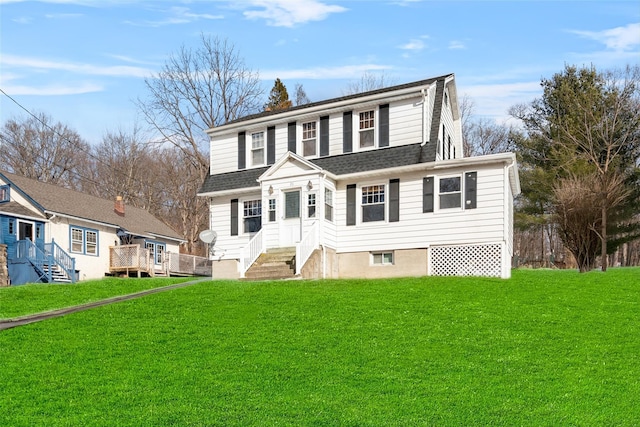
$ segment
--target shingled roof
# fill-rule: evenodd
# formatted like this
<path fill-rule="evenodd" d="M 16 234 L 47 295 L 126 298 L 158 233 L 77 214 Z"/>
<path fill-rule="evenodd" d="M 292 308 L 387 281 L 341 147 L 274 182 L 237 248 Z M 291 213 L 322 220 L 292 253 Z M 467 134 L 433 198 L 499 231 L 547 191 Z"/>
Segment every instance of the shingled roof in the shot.
<path fill-rule="evenodd" d="M 126 205 L 125 216 L 120 216 L 114 210 L 114 201 L 100 198 L 80 192 L 6 172 L 0 170 L 0 177 L 10 185 L 12 189 L 17 189 L 33 201 L 42 212 L 65 215 L 84 219 L 122 228 L 135 235 L 156 235 L 178 240 L 184 240 L 174 230 L 146 210 Z"/>
<path fill-rule="evenodd" d="M 380 149 L 312 159 L 308 159 L 308 161 L 337 176 L 353 173 L 381 170 L 402 166 L 411 165 L 425 162 L 425 152 L 430 149 L 427 143 L 424 147 L 419 143 L 414 144 L 388 147 Z M 229 190 L 250 188 L 259 186 L 257 180 L 269 167 L 257 168 L 207 176 L 199 192 L 201 194 Z"/>
<path fill-rule="evenodd" d="M 300 110 L 351 100 L 355 100 L 359 98 L 383 94 L 410 88 L 430 85 L 437 81 L 444 87 L 445 80 L 454 74 L 448 74 L 440 76 L 413 82 L 387 87 L 377 89 L 365 92 L 357 93 L 310 103 L 294 106 L 284 110 L 265 111 L 241 117 L 224 124 L 226 125 L 233 124 L 258 118 L 271 116 L 286 112 Z"/>

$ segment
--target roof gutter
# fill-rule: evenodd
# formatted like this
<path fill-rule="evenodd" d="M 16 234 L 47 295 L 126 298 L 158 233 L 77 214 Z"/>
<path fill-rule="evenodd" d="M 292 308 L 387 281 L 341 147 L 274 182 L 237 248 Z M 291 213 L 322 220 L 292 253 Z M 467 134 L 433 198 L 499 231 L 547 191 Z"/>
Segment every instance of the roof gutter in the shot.
<path fill-rule="evenodd" d="M 120 226 L 114 224 L 97 221 L 85 218 L 69 215 L 62 213 L 53 211 L 45 210 L 45 214 L 51 214 L 53 218 L 54 217 L 62 217 L 81 221 L 113 228 L 120 228 Z"/>

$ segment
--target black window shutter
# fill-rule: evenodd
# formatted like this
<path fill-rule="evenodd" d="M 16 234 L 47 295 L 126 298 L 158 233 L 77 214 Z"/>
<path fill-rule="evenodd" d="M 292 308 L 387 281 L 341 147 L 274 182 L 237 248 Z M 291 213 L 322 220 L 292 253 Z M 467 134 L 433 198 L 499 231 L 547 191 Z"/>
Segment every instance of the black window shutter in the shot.
<path fill-rule="evenodd" d="M 246 136 L 245 132 L 240 132 L 238 135 L 238 169 L 246 169 Z"/>
<path fill-rule="evenodd" d="M 330 155 L 329 154 L 329 116 L 320 117 L 320 155 L 321 157 Z"/>
<path fill-rule="evenodd" d="M 399 179 L 391 179 L 389 183 L 389 222 L 399 222 L 399 212 L 400 208 L 399 197 Z"/>
<path fill-rule="evenodd" d="M 477 172 L 466 172 L 465 175 L 465 202 L 464 209 L 475 209 L 477 204 L 476 205 L 477 193 Z"/>
<path fill-rule="evenodd" d="M 230 206 L 231 212 L 230 210 L 231 222 L 231 236 L 237 236 L 238 234 L 238 199 L 232 199 L 231 202 Z"/>
<path fill-rule="evenodd" d="M 380 105 L 379 110 L 379 147 L 384 147 L 389 146 L 389 104 Z"/>
<path fill-rule="evenodd" d="M 347 199 L 347 221 L 346 225 L 348 226 L 356 224 L 356 184 L 347 185 L 347 189 L 346 193 Z"/>
<path fill-rule="evenodd" d="M 267 156 L 267 165 L 271 165 L 275 163 L 275 126 L 267 127 L 267 145 L 266 149 L 267 153 L 266 158 Z"/>
<path fill-rule="evenodd" d="M 434 212 L 434 177 L 424 177 L 423 180 L 423 213 L 430 212 Z"/>
<path fill-rule="evenodd" d="M 351 153 L 353 149 L 352 146 L 353 138 L 353 134 L 352 127 L 353 129 L 352 113 L 351 111 L 343 113 L 343 153 Z"/>
<path fill-rule="evenodd" d="M 293 152 L 291 153 L 296 153 L 296 122 L 290 122 L 292 123 L 288 123 L 288 151 Z"/>

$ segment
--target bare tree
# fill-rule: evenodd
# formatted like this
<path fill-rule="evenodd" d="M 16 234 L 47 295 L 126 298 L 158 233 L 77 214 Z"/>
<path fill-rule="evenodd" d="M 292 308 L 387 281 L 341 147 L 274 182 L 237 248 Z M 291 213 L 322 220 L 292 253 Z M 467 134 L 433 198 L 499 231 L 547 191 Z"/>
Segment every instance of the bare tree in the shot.
<path fill-rule="evenodd" d="M 307 95 L 306 92 L 303 87 L 301 83 L 296 83 L 295 88 L 295 104 L 296 106 L 310 103 L 311 101 Z"/>
<path fill-rule="evenodd" d="M 343 95 L 349 95 L 356 94 L 387 87 L 393 85 L 393 81 L 383 74 L 377 75 L 366 71 L 359 80 L 348 83 L 347 87 L 343 91 Z"/>
<path fill-rule="evenodd" d="M 468 156 L 475 156 L 492 154 L 510 151 L 512 149 L 510 137 L 512 130 L 509 126 L 497 123 L 493 120 L 484 118 L 473 121 L 467 125 L 464 141 Z"/>
<path fill-rule="evenodd" d="M 0 131 L 0 138 L 2 145 L 0 152 L 0 168 L 7 170 L 26 177 L 61 185 L 71 188 L 75 188 L 77 183 L 77 166 L 83 163 L 89 150 L 88 144 L 82 139 L 78 133 L 60 122 L 55 123 L 52 117 L 44 113 L 39 113 L 22 119 L 9 119 Z"/>
<path fill-rule="evenodd" d="M 170 56 L 160 72 L 145 81 L 150 96 L 145 100 L 138 100 L 137 104 L 146 119 L 159 135 L 161 143 L 170 143 L 182 153 L 180 157 L 184 162 L 182 176 L 182 180 L 190 185 L 189 189 L 182 186 L 184 193 L 193 197 L 193 216 L 199 216 L 203 210 L 208 212 L 207 201 L 195 195 L 209 171 L 208 140 L 204 130 L 223 124 L 247 114 L 259 111 L 261 106 L 260 99 L 263 93 L 258 74 L 247 67 L 234 46 L 226 40 L 201 35 L 201 45 L 196 49 L 183 47 L 175 54 Z M 183 235 L 193 245 L 192 237 L 198 233 L 190 232 Z M 193 227 L 200 227 L 198 220 L 188 221 Z"/>

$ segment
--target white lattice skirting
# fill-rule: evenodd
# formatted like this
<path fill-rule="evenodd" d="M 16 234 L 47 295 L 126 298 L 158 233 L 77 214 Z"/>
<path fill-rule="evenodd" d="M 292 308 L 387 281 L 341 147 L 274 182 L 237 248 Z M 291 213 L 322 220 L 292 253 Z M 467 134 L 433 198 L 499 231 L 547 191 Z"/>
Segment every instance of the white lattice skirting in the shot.
<path fill-rule="evenodd" d="M 431 275 L 442 276 L 478 276 L 501 277 L 502 267 L 502 244 L 482 244 L 480 245 L 450 246 L 432 246 L 429 251 L 429 269 Z"/>

